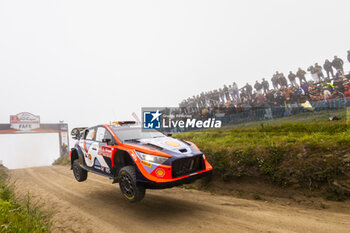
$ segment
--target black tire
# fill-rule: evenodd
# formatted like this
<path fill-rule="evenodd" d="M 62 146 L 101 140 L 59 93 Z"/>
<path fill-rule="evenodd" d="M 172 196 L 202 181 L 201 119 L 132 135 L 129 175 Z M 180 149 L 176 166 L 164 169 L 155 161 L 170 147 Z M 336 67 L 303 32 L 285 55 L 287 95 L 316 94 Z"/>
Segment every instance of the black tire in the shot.
<path fill-rule="evenodd" d="M 77 159 L 73 161 L 73 172 L 75 179 L 79 182 L 85 181 L 87 178 L 87 174 L 88 172 L 82 168 L 81 167 L 79 163 L 79 160 Z"/>
<path fill-rule="evenodd" d="M 145 194 L 145 187 L 136 184 L 136 175 L 135 168 L 132 166 L 126 166 L 121 169 L 119 173 L 118 178 L 120 189 L 124 198 L 131 203 L 139 202 L 140 201 L 144 198 Z"/>

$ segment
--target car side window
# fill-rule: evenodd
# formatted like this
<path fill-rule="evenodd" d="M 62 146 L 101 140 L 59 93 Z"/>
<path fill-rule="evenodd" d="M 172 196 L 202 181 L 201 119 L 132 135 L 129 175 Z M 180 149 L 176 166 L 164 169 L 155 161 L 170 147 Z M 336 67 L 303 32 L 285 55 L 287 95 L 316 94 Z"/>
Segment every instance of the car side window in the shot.
<path fill-rule="evenodd" d="M 111 141 L 115 143 L 115 141 L 112 136 L 108 130 L 105 130 L 104 140 L 105 139 L 111 139 Z"/>
<path fill-rule="evenodd" d="M 80 139 L 86 139 L 86 138 L 88 131 L 89 130 L 83 130 L 85 131 L 81 132 Z"/>
<path fill-rule="evenodd" d="M 96 141 L 98 142 L 102 142 L 102 141 L 105 137 L 106 129 L 103 127 L 99 127 L 97 128 L 96 137 Z"/>
<path fill-rule="evenodd" d="M 94 140 L 96 132 L 96 130 L 94 127 L 93 129 L 89 129 L 86 136 L 86 140 Z"/>

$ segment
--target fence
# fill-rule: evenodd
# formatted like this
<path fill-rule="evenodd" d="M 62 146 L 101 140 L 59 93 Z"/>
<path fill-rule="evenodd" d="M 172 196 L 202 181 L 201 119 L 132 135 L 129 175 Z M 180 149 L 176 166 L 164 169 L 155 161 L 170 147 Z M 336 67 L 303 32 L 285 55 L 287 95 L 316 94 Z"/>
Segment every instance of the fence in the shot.
<path fill-rule="evenodd" d="M 163 112 L 167 115 L 172 115 L 174 110 L 181 113 L 185 112 L 186 115 L 190 114 L 196 119 L 205 121 L 209 118 L 214 118 L 222 122 L 222 127 L 251 126 L 264 123 L 272 124 L 288 122 L 294 123 L 299 122 L 324 121 L 329 120 L 346 120 L 350 122 L 350 99 L 341 98 L 311 102 L 307 101 L 303 103 L 286 104 L 282 106 L 269 106 L 268 104 L 264 104 L 265 107 L 254 107 L 247 105 L 244 106 L 246 110 L 236 113 L 226 113 L 231 110 L 227 108 L 214 110 L 192 108 L 194 109 L 178 108 L 168 109 L 168 112 Z M 176 133 L 202 129 L 204 128 L 188 127 L 170 127 L 166 129 L 162 129 L 166 132 Z M 177 120 L 186 120 L 186 118 L 179 117 Z"/>
<path fill-rule="evenodd" d="M 332 117 L 332 120 L 347 119 L 347 109 L 350 105 L 350 99 L 338 98 L 340 99 L 327 100 L 294 104 L 286 104 L 283 106 L 261 107 L 257 108 L 250 108 L 248 107 L 246 111 L 239 113 L 220 115 L 216 118 L 221 120 L 224 126 L 229 126 L 245 124 L 249 124 L 267 122 L 271 123 L 292 122 L 315 121 L 328 120 Z"/>

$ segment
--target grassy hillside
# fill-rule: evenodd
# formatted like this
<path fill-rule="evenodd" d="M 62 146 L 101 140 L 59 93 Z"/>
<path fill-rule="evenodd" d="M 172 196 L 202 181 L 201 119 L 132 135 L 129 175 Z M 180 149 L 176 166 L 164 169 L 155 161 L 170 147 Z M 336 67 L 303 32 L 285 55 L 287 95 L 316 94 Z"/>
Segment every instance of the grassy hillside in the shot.
<path fill-rule="evenodd" d="M 202 132 L 191 132 L 174 135 L 179 138 L 191 141 L 198 145 L 214 168 L 213 176 L 224 181 L 231 181 L 241 177 L 255 177 L 282 187 L 292 187 L 318 191 L 323 191 L 328 199 L 343 200 L 349 197 L 350 189 L 349 185 L 350 173 L 350 126 L 343 122 L 331 122 L 326 121 L 310 123 L 287 123 L 276 125 L 264 125 L 217 130 Z"/>
<path fill-rule="evenodd" d="M 30 199 L 29 194 L 25 204 L 20 204 L 14 197 L 12 187 L 7 184 L 7 169 L 0 165 L 0 232 L 12 232 L 16 233 L 19 232 L 49 232 L 50 228 L 50 223 L 48 217 L 44 215 L 38 208 L 30 204 Z"/>

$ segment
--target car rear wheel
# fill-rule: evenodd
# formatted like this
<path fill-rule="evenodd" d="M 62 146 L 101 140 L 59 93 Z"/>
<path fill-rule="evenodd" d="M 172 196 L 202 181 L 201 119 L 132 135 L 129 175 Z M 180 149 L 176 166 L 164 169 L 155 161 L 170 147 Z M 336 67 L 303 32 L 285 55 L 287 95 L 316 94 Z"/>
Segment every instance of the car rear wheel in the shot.
<path fill-rule="evenodd" d="M 119 185 L 124 198 L 128 201 L 132 203 L 138 202 L 139 201 L 143 199 L 145 195 L 145 188 L 142 186 L 136 184 L 136 175 L 135 168 L 132 166 L 126 166 L 120 170 L 118 177 Z"/>
<path fill-rule="evenodd" d="M 82 168 L 81 167 L 79 163 L 78 159 L 77 159 L 73 161 L 73 172 L 75 179 L 79 182 L 85 181 L 87 178 L 87 171 Z"/>

